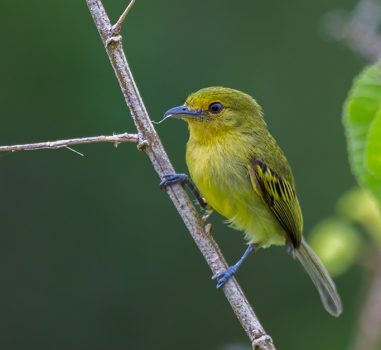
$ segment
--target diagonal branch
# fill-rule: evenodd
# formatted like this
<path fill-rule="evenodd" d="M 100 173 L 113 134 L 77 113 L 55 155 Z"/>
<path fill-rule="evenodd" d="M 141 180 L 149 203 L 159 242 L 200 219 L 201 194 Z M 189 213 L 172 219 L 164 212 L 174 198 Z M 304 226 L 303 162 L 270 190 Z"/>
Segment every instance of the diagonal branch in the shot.
<path fill-rule="evenodd" d="M 121 134 L 117 134 L 110 136 L 101 136 L 78 138 L 70 139 L 54 141 L 41 142 L 37 143 L 25 144 L 6 146 L 0 146 L 0 152 L 11 152 L 26 151 L 44 149 L 51 149 L 68 148 L 69 146 L 82 144 L 99 143 L 113 143 L 116 145 L 127 142 L 137 143 L 139 147 L 139 145 L 143 145 L 145 141 L 141 141 L 137 134 L 132 134 L 125 133 Z"/>
<path fill-rule="evenodd" d="M 126 102 L 131 112 L 134 122 L 139 133 L 148 143 L 144 150 L 151 161 L 155 170 L 162 179 L 165 174 L 174 173 L 174 169 L 151 122 L 134 80 L 123 50 L 121 42 L 121 36 L 117 34 L 106 13 L 101 0 L 86 0 L 89 9 L 107 52 Z M 166 190 L 198 247 L 214 274 L 221 272 L 227 268 L 226 262 L 216 242 L 205 230 L 204 223 L 181 185 L 174 185 Z M 223 288 L 224 293 L 242 326 L 249 337 L 255 350 L 275 350 L 272 339 L 267 335 L 235 278 L 231 278 Z M 118 23 L 123 24 L 123 14 Z"/>

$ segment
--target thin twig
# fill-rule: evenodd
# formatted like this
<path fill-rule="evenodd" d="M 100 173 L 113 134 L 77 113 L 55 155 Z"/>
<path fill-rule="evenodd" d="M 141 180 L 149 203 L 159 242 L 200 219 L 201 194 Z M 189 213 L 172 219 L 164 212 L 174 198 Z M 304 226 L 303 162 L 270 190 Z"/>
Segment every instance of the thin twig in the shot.
<path fill-rule="evenodd" d="M 373 62 L 381 58 L 381 36 L 378 30 L 381 20 L 381 6 L 380 2 L 372 0 L 360 0 L 351 13 L 347 13 L 343 11 L 333 11 L 325 15 L 323 22 L 324 29 L 328 35 L 337 41 L 342 43 L 354 52 L 363 58 L 367 61 Z"/>
<path fill-rule="evenodd" d="M 135 3 L 136 0 L 131 0 L 130 2 L 118 20 L 115 25 L 112 26 L 112 30 L 114 35 L 118 35 L 120 32 L 124 22 L 128 14 Z"/>
<path fill-rule="evenodd" d="M 69 146 L 74 145 L 94 143 L 113 143 L 117 145 L 121 143 L 130 142 L 140 144 L 142 144 L 142 142 L 137 134 L 132 134 L 125 133 L 121 134 L 117 134 L 109 136 L 99 136 L 91 137 L 77 138 L 62 140 L 42 142 L 37 143 L 25 144 L 6 146 L 0 146 L 0 152 L 10 152 L 27 151 L 43 149 L 50 149 L 69 148 Z"/>
<path fill-rule="evenodd" d="M 86 0 L 89 9 L 104 44 L 126 102 L 131 112 L 132 117 L 139 133 L 150 144 L 144 149 L 160 178 L 167 174 L 174 173 L 174 169 L 151 122 L 134 80 L 125 56 L 121 42 L 121 36 L 114 33 L 112 29 L 112 25 L 106 13 L 101 0 Z M 205 224 L 181 185 L 173 185 L 166 190 L 198 247 L 214 274 L 221 272 L 227 268 L 226 262 L 217 244 L 212 237 L 205 232 Z M 267 335 L 235 278 L 231 278 L 223 288 L 224 293 L 237 317 L 250 339 L 254 350 L 275 350 L 272 339 Z"/>

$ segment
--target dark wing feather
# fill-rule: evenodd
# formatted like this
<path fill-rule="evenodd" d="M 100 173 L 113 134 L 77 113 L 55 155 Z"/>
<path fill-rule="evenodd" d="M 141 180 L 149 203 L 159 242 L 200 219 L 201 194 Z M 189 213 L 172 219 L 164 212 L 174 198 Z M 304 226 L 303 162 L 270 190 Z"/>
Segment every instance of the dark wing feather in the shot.
<path fill-rule="evenodd" d="M 268 206 L 270 210 L 286 232 L 289 240 L 295 248 L 299 248 L 302 238 L 302 216 L 300 206 L 293 185 L 281 176 L 273 169 L 267 166 L 263 160 L 254 158 L 249 165 L 249 174 L 254 188 Z"/>

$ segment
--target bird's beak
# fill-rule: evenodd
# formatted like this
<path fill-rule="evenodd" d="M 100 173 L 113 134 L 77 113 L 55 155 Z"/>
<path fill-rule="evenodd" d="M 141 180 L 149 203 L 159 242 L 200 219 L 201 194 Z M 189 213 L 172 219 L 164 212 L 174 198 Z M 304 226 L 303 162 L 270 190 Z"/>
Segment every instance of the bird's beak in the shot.
<path fill-rule="evenodd" d="M 203 115 L 202 111 L 198 110 L 192 110 L 190 109 L 186 106 L 182 105 L 182 106 L 173 107 L 166 112 L 165 113 L 161 121 L 161 122 L 168 118 L 199 118 Z"/>

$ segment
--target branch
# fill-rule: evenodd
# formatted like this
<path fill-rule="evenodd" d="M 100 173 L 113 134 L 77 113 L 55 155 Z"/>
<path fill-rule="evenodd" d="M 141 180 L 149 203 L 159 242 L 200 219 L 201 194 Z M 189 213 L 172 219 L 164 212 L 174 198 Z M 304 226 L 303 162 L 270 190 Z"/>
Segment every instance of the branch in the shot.
<path fill-rule="evenodd" d="M 323 22 L 324 28 L 328 35 L 337 41 L 342 43 L 367 61 L 373 62 L 377 60 L 381 57 L 381 37 L 378 28 L 381 21 L 381 4 L 374 0 L 359 0 L 358 4 L 350 14 L 340 11 L 332 11 L 326 15 Z"/>
<path fill-rule="evenodd" d="M 127 142 L 137 143 L 139 147 L 145 144 L 145 142 L 140 140 L 138 134 L 132 134 L 124 133 L 110 136 L 99 136 L 91 137 L 77 138 L 64 140 L 41 142 L 37 143 L 16 145 L 6 146 L 0 146 L 0 152 L 11 152 L 26 151 L 44 149 L 52 149 L 67 148 L 72 145 L 86 144 L 95 143 L 113 143 L 116 145 Z"/>
<path fill-rule="evenodd" d="M 379 349 L 381 336 L 381 268 L 381 252 L 380 248 L 376 248 L 373 257 L 371 267 L 374 271 L 370 271 L 372 275 L 369 282 L 369 288 L 367 288 L 365 302 L 362 309 L 359 324 L 359 330 L 358 330 L 353 348 L 355 350 L 374 350 Z"/>
<path fill-rule="evenodd" d="M 89 9 L 107 52 L 126 102 L 131 112 L 133 120 L 139 133 L 148 143 L 144 150 L 150 159 L 155 170 L 161 179 L 166 174 L 174 173 L 174 169 L 152 124 L 132 75 L 121 44 L 121 36 L 116 33 L 106 13 L 101 0 L 86 0 Z M 195 242 L 214 274 L 222 271 L 227 268 L 226 262 L 216 242 L 205 230 L 204 223 L 181 185 L 177 184 L 167 188 L 167 192 L 184 222 Z M 272 339 L 267 335 L 235 278 L 231 278 L 223 288 L 224 293 L 242 326 L 249 337 L 254 350 L 275 350 Z M 124 19 L 118 21 L 121 25 Z"/>

